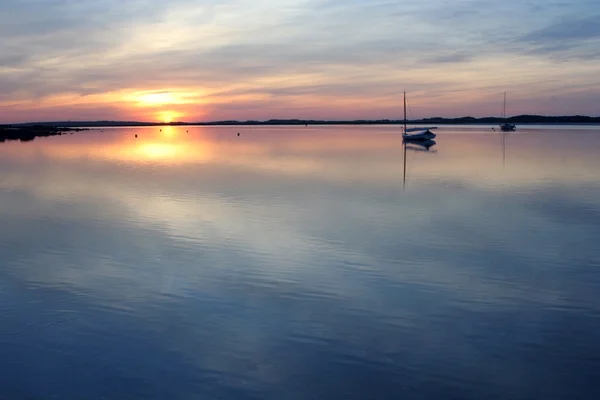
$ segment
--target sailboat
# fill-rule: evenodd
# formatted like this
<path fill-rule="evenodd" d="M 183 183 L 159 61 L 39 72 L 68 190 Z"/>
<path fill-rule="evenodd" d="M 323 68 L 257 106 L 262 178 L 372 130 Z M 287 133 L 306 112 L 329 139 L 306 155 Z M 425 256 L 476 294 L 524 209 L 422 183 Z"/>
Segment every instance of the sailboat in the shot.
<path fill-rule="evenodd" d="M 507 132 L 516 130 L 516 125 L 514 124 L 508 123 L 504 123 L 500 125 L 501 132 L 502 131 Z M 502 118 L 505 119 L 506 117 L 506 92 L 504 92 L 504 100 L 503 105 Z"/>
<path fill-rule="evenodd" d="M 434 139 L 437 135 L 430 131 L 433 129 L 438 129 L 435 127 L 431 127 L 413 128 L 407 129 L 406 99 L 406 92 L 404 92 L 404 131 L 402 136 L 405 141 L 425 141 Z"/>

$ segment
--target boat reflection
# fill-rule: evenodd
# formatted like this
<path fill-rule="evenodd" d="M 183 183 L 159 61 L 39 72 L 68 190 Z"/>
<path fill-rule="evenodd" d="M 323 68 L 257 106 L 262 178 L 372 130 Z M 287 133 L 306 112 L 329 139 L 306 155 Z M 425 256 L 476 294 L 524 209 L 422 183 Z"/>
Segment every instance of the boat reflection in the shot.
<path fill-rule="evenodd" d="M 403 149 L 404 147 L 403 156 L 403 188 L 405 188 L 406 182 L 407 158 L 407 149 L 415 152 L 422 152 L 434 154 L 437 153 L 437 150 L 431 150 L 431 148 L 437 144 L 434 140 L 411 140 L 403 139 Z"/>
<path fill-rule="evenodd" d="M 502 155 L 503 165 L 505 165 L 506 147 L 506 132 L 503 131 L 501 134 L 502 134 Z"/>
<path fill-rule="evenodd" d="M 434 140 L 416 141 L 407 140 L 403 140 L 403 143 L 406 149 L 413 151 L 421 152 L 425 152 L 436 153 L 436 150 L 431 150 L 432 147 L 436 145 L 436 143 Z"/>

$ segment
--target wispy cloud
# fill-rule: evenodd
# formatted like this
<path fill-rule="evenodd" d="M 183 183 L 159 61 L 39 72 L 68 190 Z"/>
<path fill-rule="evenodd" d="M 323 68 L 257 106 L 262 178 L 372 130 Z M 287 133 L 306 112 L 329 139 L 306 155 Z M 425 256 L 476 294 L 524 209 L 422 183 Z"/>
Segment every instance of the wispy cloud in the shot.
<path fill-rule="evenodd" d="M 532 31 L 518 39 L 519 42 L 530 45 L 533 53 L 547 56 L 561 60 L 578 59 L 584 59 L 591 60 L 600 59 L 600 25 L 598 22 L 600 19 L 600 12 L 596 15 L 583 17 L 578 15 L 573 17 L 563 17 L 554 21 L 548 25 L 540 29 Z"/>

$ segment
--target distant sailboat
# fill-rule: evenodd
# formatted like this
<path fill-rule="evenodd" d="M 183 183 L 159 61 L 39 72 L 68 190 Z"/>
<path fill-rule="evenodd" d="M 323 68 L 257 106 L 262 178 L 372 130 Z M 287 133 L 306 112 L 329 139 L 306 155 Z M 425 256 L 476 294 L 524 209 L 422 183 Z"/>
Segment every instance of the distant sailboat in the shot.
<path fill-rule="evenodd" d="M 436 127 L 432 127 L 414 128 L 407 129 L 407 124 L 406 101 L 406 92 L 404 92 L 404 131 L 402 136 L 405 141 L 425 141 L 434 139 L 437 135 L 430 131 L 433 129 L 437 129 Z"/>
<path fill-rule="evenodd" d="M 506 132 L 511 131 L 515 131 L 516 129 L 516 125 L 514 124 L 508 123 L 504 123 L 500 125 L 501 132 L 502 131 Z M 506 117 L 506 92 L 504 92 L 504 100 L 503 105 L 502 118 L 505 119 Z"/>

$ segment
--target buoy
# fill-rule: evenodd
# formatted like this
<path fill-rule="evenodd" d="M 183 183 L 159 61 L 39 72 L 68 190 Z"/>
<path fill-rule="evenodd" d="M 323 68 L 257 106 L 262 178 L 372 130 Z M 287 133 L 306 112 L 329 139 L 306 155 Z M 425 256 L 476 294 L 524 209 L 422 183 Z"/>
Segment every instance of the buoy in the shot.
<path fill-rule="evenodd" d="M 237 136 L 240 136 L 240 133 L 238 131 Z"/>
<path fill-rule="evenodd" d="M 138 136 L 136 133 L 135 135 L 136 139 Z"/>

